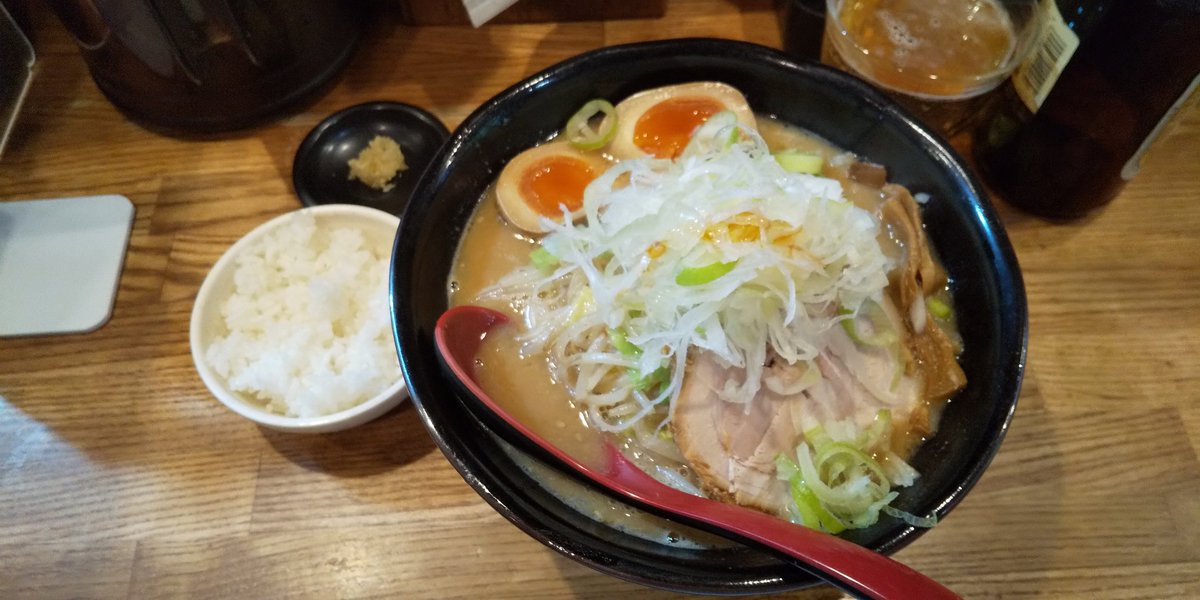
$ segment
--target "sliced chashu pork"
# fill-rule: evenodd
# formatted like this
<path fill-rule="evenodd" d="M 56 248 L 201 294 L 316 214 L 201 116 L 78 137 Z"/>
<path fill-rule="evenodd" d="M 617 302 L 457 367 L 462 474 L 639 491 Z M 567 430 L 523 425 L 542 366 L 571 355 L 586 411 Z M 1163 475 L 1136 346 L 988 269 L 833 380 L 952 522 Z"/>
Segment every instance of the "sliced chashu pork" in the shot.
<path fill-rule="evenodd" d="M 678 398 L 675 403 L 672 426 L 676 444 L 696 475 L 705 493 L 711 497 L 776 514 L 784 514 L 789 499 L 786 486 L 775 478 L 774 459 L 798 438 L 797 426 L 799 414 L 804 410 L 805 398 L 801 395 L 782 397 L 764 388 L 748 405 L 723 401 L 719 393 L 728 378 L 744 378 L 744 370 L 725 366 L 710 352 L 698 352 L 692 357 Z"/>
<path fill-rule="evenodd" d="M 819 382 L 796 394 L 778 394 L 765 384 L 749 404 L 733 403 L 719 397 L 727 379 L 741 380 L 745 370 L 724 365 L 718 357 L 706 352 L 697 352 L 691 361 L 675 406 L 672 424 L 676 444 L 700 481 L 702 489 L 712 497 L 786 517 L 791 500 L 787 484 L 776 477 L 775 460 L 779 454 L 791 454 L 802 439 L 802 431 L 816 424 L 851 419 L 863 428 L 871 424 L 880 408 L 892 408 L 902 419 L 919 401 L 919 382 L 903 374 L 896 386 L 892 386 L 896 366 L 883 370 L 876 349 L 859 347 L 846 337 L 849 347 L 836 342 L 816 360 L 822 376 Z M 777 360 L 766 369 L 765 377 L 796 378 L 789 370 L 802 369 Z"/>

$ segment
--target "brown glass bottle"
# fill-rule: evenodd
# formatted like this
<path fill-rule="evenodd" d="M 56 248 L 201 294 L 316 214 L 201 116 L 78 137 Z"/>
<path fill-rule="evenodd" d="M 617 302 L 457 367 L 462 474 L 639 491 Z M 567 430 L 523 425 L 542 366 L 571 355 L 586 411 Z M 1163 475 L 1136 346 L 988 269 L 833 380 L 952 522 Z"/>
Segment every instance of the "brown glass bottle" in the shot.
<path fill-rule="evenodd" d="M 1026 64 L 1025 75 L 1043 81 L 1041 98 L 1034 96 L 1019 70 L 999 94 L 995 110 L 975 134 L 976 159 L 988 183 L 1011 204 L 1035 214 L 1053 218 L 1076 218 L 1109 202 L 1134 175 L 1143 152 L 1198 81 L 1200 73 L 1200 0 L 1058 0 L 1055 4 L 1063 26 L 1076 36 L 1077 47 L 1053 41 L 1054 50 L 1039 57 L 1037 51 Z M 1061 74 L 1054 80 L 1054 57 L 1060 57 Z"/>

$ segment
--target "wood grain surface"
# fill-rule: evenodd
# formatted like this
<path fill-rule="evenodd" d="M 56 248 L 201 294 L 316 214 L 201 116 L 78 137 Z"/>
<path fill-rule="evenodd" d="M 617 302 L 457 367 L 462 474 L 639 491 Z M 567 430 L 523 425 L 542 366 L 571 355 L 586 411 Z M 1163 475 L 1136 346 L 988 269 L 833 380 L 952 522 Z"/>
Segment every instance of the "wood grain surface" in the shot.
<path fill-rule="evenodd" d="M 508 524 L 468 487 L 432 444 L 410 403 L 364 427 L 337 434 L 302 436 L 264 431 L 225 409 L 208 393 L 193 369 L 186 331 L 193 298 L 209 267 L 235 239 L 276 214 L 299 207 L 290 185 L 292 155 L 308 130 L 332 111 L 362 101 L 389 98 L 428 107 L 453 128 L 483 100 L 526 75 L 580 52 L 613 43 L 679 36 L 718 36 L 779 45 L 779 23 L 767 1 L 672 0 L 660 20 L 407 28 L 385 14 L 335 87 L 304 110 L 273 124 L 218 140 L 190 141 L 154 135 L 123 118 L 96 90 L 72 40 L 51 17 L 34 8 L 39 66 L 25 109 L 0 165 L 0 201 L 120 192 L 136 204 L 136 218 L 112 320 L 92 334 L 0 340 L 0 598 L 536 598 L 679 597 L 612 579 L 563 558 Z M 1012 429 L 993 465 L 954 514 L 896 557 L 970 598 L 1200 598 L 1200 216 L 1200 112 L 1192 103 L 1152 150 L 1136 180 L 1109 207 L 1087 220 L 1057 225 L 999 206 L 1023 268 L 1030 305 L 1029 375 Z M 839 597 L 820 587 L 789 598 Z"/>

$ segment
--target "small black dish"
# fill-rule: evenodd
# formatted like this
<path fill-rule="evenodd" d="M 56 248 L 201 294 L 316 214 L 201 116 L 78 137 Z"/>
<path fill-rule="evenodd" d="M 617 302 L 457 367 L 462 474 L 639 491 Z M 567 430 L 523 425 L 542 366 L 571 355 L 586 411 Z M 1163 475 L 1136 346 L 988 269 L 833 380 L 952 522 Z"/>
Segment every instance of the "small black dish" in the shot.
<path fill-rule="evenodd" d="M 304 206 L 335 203 L 356 204 L 383 210 L 398 216 L 402 212 L 422 174 L 449 135 L 449 131 L 435 116 L 420 108 L 402 103 L 380 101 L 351 106 L 335 113 L 316 126 L 299 146 L 293 162 L 293 183 L 296 192 Z M 384 192 L 349 178 L 349 163 L 377 134 L 394 139 L 401 147 L 407 166 L 392 182 L 395 186 Z"/>

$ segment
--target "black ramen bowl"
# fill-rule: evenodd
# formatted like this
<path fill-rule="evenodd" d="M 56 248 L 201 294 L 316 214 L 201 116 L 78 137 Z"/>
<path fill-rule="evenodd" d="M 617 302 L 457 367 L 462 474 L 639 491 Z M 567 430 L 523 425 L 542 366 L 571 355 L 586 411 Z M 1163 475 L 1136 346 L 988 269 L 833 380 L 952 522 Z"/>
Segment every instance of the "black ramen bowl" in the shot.
<path fill-rule="evenodd" d="M 770 554 L 741 547 L 695 550 L 653 543 L 600 524 L 572 510 L 531 479 L 469 408 L 471 400 L 441 365 L 434 346 L 434 323 L 447 308 L 448 279 L 457 244 L 481 196 L 510 158 L 553 135 L 579 106 L 598 96 L 615 102 L 639 90 L 697 80 L 721 80 L 742 90 L 754 110 L 808 130 L 867 159 L 887 166 L 892 180 L 931 197 L 922 210 L 927 230 L 951 277 L 965 349 L 960 360 L 970 382 L 945 408 L 939 431 L 911 459 L 922 475 L 914 486 L 902 490 L 895 506 L 915 514 L 945 517 L 979 478 L 1000 446 L 1017 402 L 1023 369 L 1027 331 L 1026 301 L 1017 262 L 998 218 L 974 178 L 950 147 L 883 95 L 857 79 L 816 64 L 798 63 L 769 48 L 731 41 L 687 39 L 609 47 L 583 54 L 536 74 L 499 94 L 472 114 L 443 146 L 419 184 L 402 218 L 395 246 L 391 287 L 395 333 L 404 375 L 422 420 L 448 459 L 478 493 L 518 527 L 557 551 L 605 573 L 650 586 L 686 592 L 722 594 L 768 593 L 809 586 L 818 580 Z M 886 516 L 873 527 L 844 534 L 846 538 L 879 552 L 892 553 L 919 537 L 923 531 Z"/>

